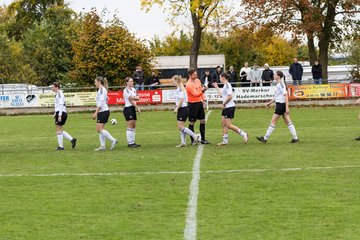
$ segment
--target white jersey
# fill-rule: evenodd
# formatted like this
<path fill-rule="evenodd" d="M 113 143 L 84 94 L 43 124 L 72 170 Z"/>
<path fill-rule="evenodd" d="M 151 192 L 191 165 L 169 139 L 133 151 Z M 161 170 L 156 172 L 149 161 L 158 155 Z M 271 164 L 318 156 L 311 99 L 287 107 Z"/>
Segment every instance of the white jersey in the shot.
<path fill-rule="evenodd" d="M 55 112 L 59 112 L 59 116 L 61 116 L 63 112 L 66 112 L 66 104 L 64 95 L 62 91 L 58 91 L 55 96 Z"/>
<path fill-rule="evenodd" d="M 228 96 L 233 94 L 233 89 L 230 83 L 228 82 L 226 82 L 223 87 L 222 90 L 222 101 L 224 104 Z M 225 108 L 235 107 L 235 103 L 233 99 L 233 97 L 225 106 Z"/>
<path fill-rule="evenodd" d="M 123 92 L 123 96 L 125 101 L 125 107 L 128 107 L 133 106 L 129 99 L 129 97 L 135 97 L 137 96 L 137 92 L 135 88 L 130 88 L 132 89 L 125 88 Z"/>
<path fill-rule="evenodd" d="M 176 105 L 177 107 L 181 99 L 183 99 L 182 105 L 179 107 L 186 107 L 187 105 L 187 96 L 186 92 L 183 91 L 182 92 L 180 87 L 178 87 L 175 92 L 175 99 Z"/>
<path fill-rule="evenodd" d="M 285 98 L 285 96 L 287 93 L 286 87 L 283 81 L 279 81 L 281 82 L 277 83 L 275 91 L 275 102 L 281 103 L 285 103 L 286 96 Z"/>
<path fill-rule="evenodd" d="M 101 107 L 100 108 L 99 112 L 109 111 L 108 102 L 108 93 L 105 87 L 101 87 L 97 92 L 96 99 L 96 103 L 97 107 Z"/>

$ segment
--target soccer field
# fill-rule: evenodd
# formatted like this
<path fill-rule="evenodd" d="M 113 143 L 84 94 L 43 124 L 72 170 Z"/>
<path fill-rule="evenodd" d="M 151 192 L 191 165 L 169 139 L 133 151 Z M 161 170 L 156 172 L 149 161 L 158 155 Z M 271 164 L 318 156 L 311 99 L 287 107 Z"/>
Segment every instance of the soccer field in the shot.
<path fill-rule="evenodd" d="M 264 135 L 271 118 L 273 109 L 237 109 L 233 123 L 251 134 L 249 144 L 244 144 L 242 138 L 232 132 L 229 133 L 229 145 L 221 147 L 215 145 L 222 140 L 220 109 L 212 111 L 207 122 L 207 139 L 213 144 L 174 148 L 180 141 L 174 114 L 170 111 L 162 112 L 143 112 L 138 118 L 136 141 L 142 147 L 135 149 L 126 147 L 125 131 L 126 126 L 121 112 L 113 112 L 110 117 L 118 119 L 118 125 L 107 125 L 107 130 L 120 141 L 114 151 L 94 152 L 93 149 L 99 146 L 98 135 L 95 130 L 95 121 L 91 120 L 91 114 L 70 114 L 64 129 L 78 139 L 78 146 L 72 150 L 69 142 L 65 140 L 65 151 L 55 151 L 57 144 L 53 120 L 51 115 L 0 117 L 0 239 L 183 239 L 186 223 L 191 181 L 198 174 L 193 172 L 194 160 L 201 149 L 198 196 L 193 207 L 197 212 L 197 219 L 188 219 L 195 226 L 198 239 L 360 239 L 360 142 L 353 139 L 360 135 L 360 124 L 357 119 L 359 108 L 350 107 L 346 108 L 291 108 L 291 116 L 299 135 L 300 143 L 290 144 L 292 136 L 283 122 L 279 122 L 275 131 L 266 144 L 258 142 L 255 137 Z M 194 128 L 198 133 L 198 122 Z"/>

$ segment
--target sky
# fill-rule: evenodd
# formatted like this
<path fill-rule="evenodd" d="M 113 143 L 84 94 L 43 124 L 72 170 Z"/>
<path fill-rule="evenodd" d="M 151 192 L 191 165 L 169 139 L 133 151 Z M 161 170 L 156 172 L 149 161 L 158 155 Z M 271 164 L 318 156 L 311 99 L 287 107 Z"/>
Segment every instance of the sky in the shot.
<path fill-rule="evenodd" d="M 109 12 L 108 17 L 111 18 L 116 11 L 127 28 L 139 38 L 149 40 L 153 39 L 155 34 L 161 37 L 168 35 L 175 29 L 166 22 L 167 15 L 158 6 L 154 6 L 147 14 L 143 9 L 141 11 L 140 0 L 66 0 L 70 7 L 77 12 L 89 12 L 94 6 L 100 13 L 105 7 Z M 9 4 L 14 0 L 0 0 L 0 4 Z"/>

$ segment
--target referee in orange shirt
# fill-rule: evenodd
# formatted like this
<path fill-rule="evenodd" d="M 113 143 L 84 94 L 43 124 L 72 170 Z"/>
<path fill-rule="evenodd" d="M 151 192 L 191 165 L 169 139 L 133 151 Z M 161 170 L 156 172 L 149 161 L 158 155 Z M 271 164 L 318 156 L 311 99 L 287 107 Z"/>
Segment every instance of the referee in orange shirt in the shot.
<path fill-rule="evenodd" d="M 205 122 L 206 124 L 203 102 L 205 99 L 204 93 L 207 89 L 206 85 L 203 87 L 200 80 L 198 78 L 196 69 L 189 69 L 188 72 L 189 78 L 186 84 L 186 90 L 188 98 L 189 116 L 189 129 L 194 132 L 194 125 L 196 120 L 200 120 L 200 128 L 201 140 L 201 144 L 209 144 L 205 137 Z M 192 143 L 194 140 L 192 137 L 191 139 Z"/>

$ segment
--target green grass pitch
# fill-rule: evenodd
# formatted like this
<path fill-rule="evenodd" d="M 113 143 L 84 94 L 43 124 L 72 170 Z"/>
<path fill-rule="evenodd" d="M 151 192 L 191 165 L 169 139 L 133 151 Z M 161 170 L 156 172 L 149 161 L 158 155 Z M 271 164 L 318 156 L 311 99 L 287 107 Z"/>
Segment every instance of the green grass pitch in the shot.
<path fill-rule="evenodd" d="M 127 148 L 125 138 L 125 123 L 121 112 L 113 112 L 110 118 L 118 119 L 118 125 L 105 127 L 120 141 L 115 151 L 96 152 L 92 150 L 100 145 L 95 128 L 95 122 L 91 120 L 91 114 L 70 114 L 64 129 L 78 139 L 78 145 L 74 151 L 65 139 L 65 152 L 54 151 L 57 146 L 56 135 L 51 115 L 0 117 L 0 239 L 183 239 L 190 184 L 194 159 L 198 148 L 194 145 L 179 149 L 174 147 L 180 142 L 174 113 L 168 112 L 144 112 L 138 117 L 137 142 L 143 146 L 137 149 Z M 360 133 L 360 124 L 357 119 L 359 108 L 350 107 L 345 108 L 291 108 L 291 115 L 300 139 L 299 144 L 290 144 L 291 136 L 284 122 L 279 122 L 275 131 L 266 145 L 259 142 L 254 137 L 264 135 L 274 109 L 237 109 L 233 123 L 250 134 L 250 141 L 246 146 L 240 137 L 232 132 L 229 133 L 229 145 L 217 148 L 216 143 L 221 141 L 220 110 L 213 110 L 207 124 L 207 139 L 213 144 L 205 146 L 201 162 L 201 176 L 199 187 L 197 222 L 197 239 L 360 239 L 360 143 L 354 140 Z M 198 122 L 195 128 L 198 132 Z"/>

